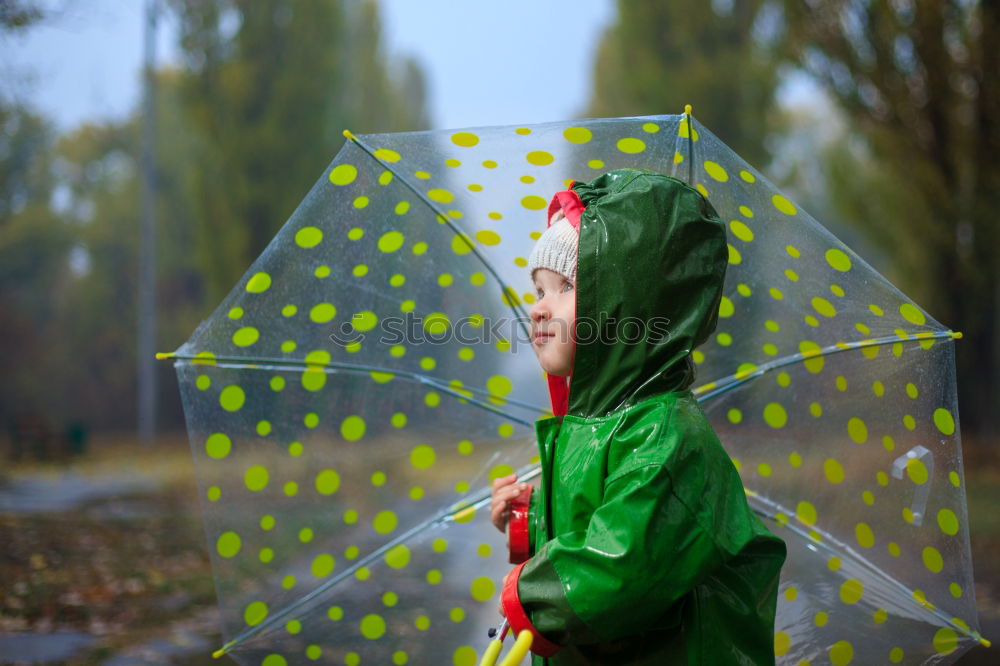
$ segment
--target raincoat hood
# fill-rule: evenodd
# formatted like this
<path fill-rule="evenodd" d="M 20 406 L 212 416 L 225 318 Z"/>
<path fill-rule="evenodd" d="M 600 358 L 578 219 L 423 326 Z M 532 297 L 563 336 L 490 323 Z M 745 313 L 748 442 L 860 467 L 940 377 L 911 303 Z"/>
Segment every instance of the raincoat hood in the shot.
<path fill-rule="evenodd" d="M 609 172 L 588 183 L 574 183 L 569 191 L 556 195 L 554 202 L 578 198 L 584 209 L 579 213 L 579 241 L 574 332 L 577 345 L 571 383 L 560 377 L 549 377 L 554 413 L 586 417 L 604 415 L 657 394 L 683 390 L 693 382 L 695 373 L 690 353 L 715 330 L 728 257 L 725 226 L 709 202 L 696 189 L 675 178 L 646 170 L 624 169 Z"/>

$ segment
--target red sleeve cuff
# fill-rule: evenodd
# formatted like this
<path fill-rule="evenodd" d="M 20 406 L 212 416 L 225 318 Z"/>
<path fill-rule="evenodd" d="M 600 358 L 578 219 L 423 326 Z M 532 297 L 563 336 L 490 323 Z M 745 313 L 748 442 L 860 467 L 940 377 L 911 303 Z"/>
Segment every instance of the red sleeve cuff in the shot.
<path fill-rule="evenodd" d="M 557 653 L 562 647 L 550 641 L 540 634 L 532 624 L 520 602 L 518 591 L 518 582 L 521 571 L 526 563 L 521 563 L 509 575 L 501 594 L 501 600 L 505 615 L 509 624 L 515 635 L 519 635 L 521 631 L 527 630 L 531 632 L 533 636 L 531 651 L 542 657 L 550 657 Z"/>
<path fill-rule="evenodd" d="M 530 556 L 530 532 L 529 515 L 530 497 L 534 488 L 529 485 L 527 491 L 523 492 L 517 497 L 510 501 L 510 516 L 508 524 L 509 562 L 513 564 L 519 564 L 525 562 Z"/>

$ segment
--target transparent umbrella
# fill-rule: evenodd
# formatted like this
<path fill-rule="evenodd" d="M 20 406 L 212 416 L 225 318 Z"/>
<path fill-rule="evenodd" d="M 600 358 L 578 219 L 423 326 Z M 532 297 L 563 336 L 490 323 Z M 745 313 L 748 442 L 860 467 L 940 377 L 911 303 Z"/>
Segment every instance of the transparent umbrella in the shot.
<path fill-rule="evenodd" d="M 647 168 L 684 179 L 708 197 L 730 230 L 730 262 L 716 335 L 693 353 L 699 376 L 695 393 L 741 473 L 752 506 L 790 547 L 780 592 L 774 649 L 780 663 L 947 663 L 978 642 L 961 460 L 954 369 L 954 333 L 929 316 L 688 114 L 349 137 L 342 150 L 245 277 L 173 357 L 178 375 L 199 481 L 226 642 L 220 651 L 245 664 L 372 663 L 475 663 L 495 614 L 499 582 L 508 568 L 505 550 L 484 509 L 491 479 L 515 471 L 530 479 L 537 463 L 532 421 L 548 413 L 546 386 L 527 337 L 526 307 L 534 302 L 525 260 L 543 225 L 550 194 L 614 168 Z"/>

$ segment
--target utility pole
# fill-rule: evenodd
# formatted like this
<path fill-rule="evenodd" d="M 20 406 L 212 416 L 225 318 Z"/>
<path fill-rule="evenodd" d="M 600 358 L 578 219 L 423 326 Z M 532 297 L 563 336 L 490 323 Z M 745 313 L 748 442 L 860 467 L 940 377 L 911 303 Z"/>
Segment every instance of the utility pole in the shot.
<path fill-rule="evenodd" d="M 138 433 L 142 445 L 148 447 L 154 443 L 156 426 L 156 372 L 154 356 L 156 345 L 155 208 L 155 139 L 156 135 L 155 96 L 156 83 L 155 64 L 156 23 L 157 19 L 157 0 L 146 0 L 144 30 L 144 102 L 141 167 L 142 176 L 138 292 L 137 296 L 138 328 L 138 393 Z"/>

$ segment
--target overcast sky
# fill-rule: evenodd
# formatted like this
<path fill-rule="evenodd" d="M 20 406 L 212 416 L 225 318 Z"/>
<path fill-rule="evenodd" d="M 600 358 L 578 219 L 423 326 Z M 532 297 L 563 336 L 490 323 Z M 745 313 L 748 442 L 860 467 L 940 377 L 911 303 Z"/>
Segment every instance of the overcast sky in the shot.
<path fill-rule="evenodd" d="M 614 18 L 612 0 L 533 1 L 507 0 L 503 3 L 438 0 L 381 0 L 386 49 L 390 56 L 413 55 L 423 67 L 428 80 L 433 127 L 440 128 L 543 122 L 571 117 L 581 112 L 588 99 L 594 49 L 604 28 Z M 4 37 L 0 43 L 0 75 L 9 82 L 18 74 L 17 90 L 65 130 L 91 118 L 121 118 L 136 106 L 140 93 L 140 72 L 143 50 L 143 0 L 89 0 L 85 3 L 66 0 L 47 0 L 57 13 L 21 37 Z M 159 26 L 158 57 L 162 62 L 176 62 L 175 26 L 164 20 Z M 24 73 L 31 73 L 31 80 L 23 81 Z"/>

